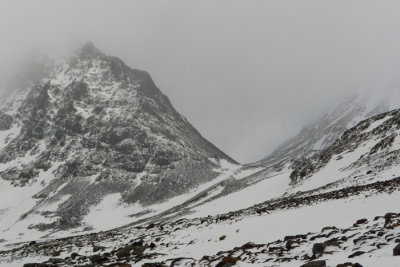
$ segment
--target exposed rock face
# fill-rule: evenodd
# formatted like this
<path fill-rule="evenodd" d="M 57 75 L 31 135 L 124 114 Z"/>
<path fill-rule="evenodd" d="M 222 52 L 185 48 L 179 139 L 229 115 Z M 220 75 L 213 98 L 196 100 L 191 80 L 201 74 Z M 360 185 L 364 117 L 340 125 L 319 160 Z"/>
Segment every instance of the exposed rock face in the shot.
<path fill-rule="evenodd" d="M 298 134 L 281 145 L 268 156 L 257 163 L 266 166 L 270 166 L 274 164 L 303 157 L 311 154 L 317 151 L 324 150 L 330 146 L 348 129 L 354 126 L 362 120 L 370 117 L 390 110 L 389 101 L 385 99 L 373 105 L 367 106 L 367 96 L 363 97 L 353 95 L 344 101 L 333 107 L 333 109 L 314 122 L 302 129 Z"/>
<path fill-rule="evenodd" d="M 312 261 L 305 264 L 300 267 L 326 267 L 326 261 L 324 260 L 320 260 L 322 261 Z"/>
<path fill-rule="evenodd" d="M 293 171 L 290 176 L 292 183 L 296 183 L 305 178 L 317 172 L 329 162 L 334 159 L 341 160 L 341 155 L 347 152 L 353 152 L 357 149 L 364 147 L 366 148 L 355 162 L 353 162 L 349 168 L 364 166 L 369 166 L 371 170 L 369 174 L 371 174 L 375 171 L 381 171 L 386 168 L 397 164 L 399 160 L 397 156 L 400 152 L 398 148 L 394 144 L 395 139 L 399 137 L 400 131 L 400 110 L 396 110 L 377 115 L 361 122 L 354 127 L 346 131 L 333 145 L 326 149 L 309 157 L 295 161 L 293 165 Z M 372 144 L 370 149 L 367 148 Z"/>
<path fill-rule="evenodd" d="M 26 87 L 23 100 L 14 103 L 10 100 L 3 107 L 3 112 L 11 112 L 13 116 L 0 112 L 0 131 L 9 129 L 13 123 L 21 130 L 12 137 L 0 152 L 0 177 L 8 181 L 16 187 L 27 187 L 39 183 L 43 186 L 34 196 L 37 202 L 21 219 L 33 214 L 51 218 L 51 222 L 29 226 L 40 230 L 53 229 L 66 229 L 79 226 L 84 215 L 88 213 L 91 206 L 98 203 L 107 195 L 113 193 L 120 193 L 124 203 L 138 203 L 145 205 L 161 202 L 185 192 L 216 177 L 220 159 L 235 162 L 201 136 L 188 121 L 175 110 L 168 99 L 157 87 L 148 73 L 128 67 L 120 59 L 104 54 L 91 44 L 87 44 L 75 55 L 61 63 L 53 65 L 50 71 L 32 87 Z M 39 211 L 39 208 L 61 200 L 66 199 L 59 204 L 55 211 Z"/>
<path fill-rule="evenodd" d="M 0 111 L 0 131 L 2 131 L 9 130 L 12 126 L 14 120 L 13 117 L 7 114 Z"/>

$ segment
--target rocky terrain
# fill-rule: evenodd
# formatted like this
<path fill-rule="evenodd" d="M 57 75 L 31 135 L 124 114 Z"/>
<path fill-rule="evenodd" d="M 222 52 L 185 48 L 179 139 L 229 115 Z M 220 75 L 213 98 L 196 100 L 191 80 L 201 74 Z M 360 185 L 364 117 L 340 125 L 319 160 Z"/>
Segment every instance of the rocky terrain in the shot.
<path fill-rule="evenodd" d="M 331 111 L 260 162 L 241 166 L 201 136 L 186 119 L 175 110 L 168 99 L 157 87 L 147 72 L 129 68 L 119 59 L 105 54 L 89 43 L 71 56 L 58 63 L 40 59 L 33 62 L 36 71 L 24 70 L 13 81 L 0 109 L 0 266 L 249 266 L 399 266 L 400 215 L 397 207 L 400 194 L 400 109 L 389 110 L 389 104 L 379 101 L 372 105 L 353 97 L 335 107 Z"/>
<path fill-rule="evenodd" d="M 354 178 L 352 182 L 356 180 L 370 180 L 375 178 L 378 174 L 399 164 L 400 134 L 400 110 L 396 110 L 389 112 L 380 114 L 361 122 L 354 127 L 348 130 L 330 147 L 309 157 L 302 158 L 293 164 L 293 171 L 290 176 L 292 185 L 298 183 L 302 180 L 306 179 L 325 167 L 330 162 L 334 160 L 341 161 L 346 154 L 355 154 L 357 158 L 353 157 L 355 161 L 344 167 L 350 172 L 350 176 Z M 368 168 L 364 173 L 359 169 L 365 169 L 366 165 Z M 347 183 L 351 179 L 345 179 Z"/>
<path fill-rule="evenodd" d="M 153 223 L 116 229 L 111 231 L 47 241 L 22 244 L 11 250 L 0 252 L 3 261 L 12 261 L 16 259 L 25 259 L 25 266 L 194 266 L 245 266 L 246 264 L 268 266 L 374 266 L 363 264 L 373 257 L 383 263 L 398 263 L 400 235 L 400 214 L 391 212 L 378 216 L 357 219 L 353 224 L 346 227 L 326 226 L 318 231 L 282 236 L 281 239 L 264 243 L 254 243 L 249 240 L 239 246 L 235 246 L 196 258 L 186 256 L 182 247 L 195 249 L 199 246 L 213 246 L 217 243 L 231 240 L 231 245 L 239 241 L 232 241 L 233 236 L 240 234 L 241 228 L 239 222 L 245 222 L 252 219 L 258 220 L 294 209 L 303 209 L 308 206 L 323 205 L 337 201 L 364 198 L 372 198 L 376 196 L 399 196 L 400 177 L 388 181 L 347 188 L 333 192 L 308 196 L 300 196 L 263 203 L 240 211 L 194 219 L 180 219 L 176 221 Z M 195 231 L 211 231 L 213 236 L 205 239 Z M 235 231 L 229 232 L 223 229 L 232 224 Z M 27 259 L 40 259 L 39 263 L 27 262 Z M 212 231 L 216 225 L 221 225 L 220 232 Z M 252 231 L 266 231 L 263 225 Z M 230 243 L 226 242 L 225 247 L 229 247 Z M 172 257 L 180 253 L 180 257 Z"/>
<path fill-rule="evenodd" d="M 7 98 L 3 102 L 0 114 L 0 177 L 2 200 L 0 207 L 1 231 L 11 233 L 1 237 L 6 240 L 32 232 L 36 236 L 55 230 L 91 229 L 91 225 L 85 222 L 85 217 L 105 199 L 113 198 L 115 202 L 133 206 L 126 215 L 150 213 L 147 206 L 167 201 L 218 177 L 222 161 L 236 164 L 233 160 L 201 136 L 199 132 L 181 115 L 174 109 L 169 100 L 157 87 L 148 73 L 128 67 L 120 59 L 106 55 L 89 42 L 73 55 L 54 64 L 33 64 L 29 71 L 24 70 L 12 81 Z M 21 195 L 15 200 L 14 195 Z"/>
<path fill-rule="evenodd" d="M 342 101 L 335 105 L 325 114 L 310 124 L 306 126 L 296 135 L 279 146 L 269 155 L 256 163 L 266 166 L 269 166 L 286 161 L 294 160 L 318 151 L 326 149 L 330 146 L 347 130 L 351 128 L 360 122 L 375 115 L 389 111 L 399 105 L 391 98 L 391 94 L 380 96 L 374 96 L 366 94 L 353 94 L 346 98 Z"/>

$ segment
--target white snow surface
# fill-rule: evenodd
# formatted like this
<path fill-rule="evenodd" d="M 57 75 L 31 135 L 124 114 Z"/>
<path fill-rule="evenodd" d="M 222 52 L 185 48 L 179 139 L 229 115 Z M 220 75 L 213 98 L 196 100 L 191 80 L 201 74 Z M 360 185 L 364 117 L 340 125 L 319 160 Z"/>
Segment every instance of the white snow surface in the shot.
<path fill-rule="evenodd" d="M 295 209 L 285 210 L 274 213 L 258 216 L 248 217 L 234 223 L 231 222 L 212 225 L 208 228 L 179 230 L 169 237 L 170 239 L 184 243 L 188 243 L 192 240 L 196 240 L 195 244 L 188 246 L 183 246 L 169 252 L 167 258 L 178 257 L 189 257 L 200 258 L 205 255 L 213 255 L 219 251 L 228 250 L 234 247 L 243 245 L 248 242 L 261 243 L 266 243 L 283 238 L 284 236 L 319 231 L 326 226 L 347 227 L 353 224 L 357 219 L 374 217 L 377 215 L 382 215 L 389 211 L 398 211 L 398 200 L 400 197 L 400 192 L 390 195 L 379 195 L 367 198 L 359 198 L 335 200 Z M 221 242 L 218 238 L 224 234 L 228 237 Z"/>
<path fill-rule="evenodd" d="M 181 204 L 195 196 L 199 193 L 218 184 L 220 182 L 230 178 L 239 179 L 257 172 L 261 168 L 242 169 L 240 165 L 233 164 L 225 160 L 220 160 L 220 168 L 215 170 L 221 173 L 219 176 L 211 181 L 201 185 L 187 193 L 170 199 L 162 203 L 148 206 L 143 206 L 139 204 L 128 205 L 121 202 L 121 194 L 111 194 L 105 197 L 100 204 L 92 208 L 88 215 L 84 217 L 84 222 L 97 231 L 100 230 L 105 230 L 125 225 L 132 222 L 158 214 Z M 218 192 L 214 190 L 211 195 L 206 196 L 209 198 Z M 144 213 L 143 215 L 129 216 L 130 215 L 141 214 L 139 213 Z M 104 214 L 110 214 L 110 216 L 104 216 Z M 219 211 L 226 211 L 226 209 L 222 209 Z M 118 221 L 114 219 L 118 217 Z M 202 199 L 203 202 L 206 199 Z"/>

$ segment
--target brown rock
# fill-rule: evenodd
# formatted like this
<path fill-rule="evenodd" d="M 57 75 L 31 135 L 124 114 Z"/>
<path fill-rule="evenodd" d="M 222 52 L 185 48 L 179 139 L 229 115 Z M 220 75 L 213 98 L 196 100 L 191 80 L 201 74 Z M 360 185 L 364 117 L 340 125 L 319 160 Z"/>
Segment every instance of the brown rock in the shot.
<path fill-rule="evenodd" d="M 367 223 L 369 221 L 365 218 L 357 220 L 355 224 L 353 225 L 355 226 L 361 224 Z"/>
<path fill-rule="evenodd" d="M 224 258 L 223 257 L 222 262 L 227 263 L 231 263 L 229 264 L 235 265 L 236 263 L 239 259 L 240 258 L 228 256 Z"/>
<path fill-rule="evenodd" d="M 353 267 L 353 263 L 347 262 L 346 263 L 340 264 L 339 264 L 335 267 Z"/>
<path fill-rule="evenodd" d="M 99 264 L 104 262 L 107 261 L 107 258 L 104 257 L 100 255 L 93 255 L 89 257 L 90 261 L 94 264 Z"/>
<path fill-rule="evenodd" d="M 348 256 L 348 258 L 353 258 L 364 254 L 366 253 L 362 251 L 358 251 Z"/>
<path fill-rule="evenodd" d="M 326 267 L 326 262 L 325 260 L 321 260 L 319 261 L 315 261 L 309 262 L 305 264 L 301 265 L 301 267 Z"/>
<path fill-rule="evenodd" d="M 106 247 L 93 245 L 93 252 L 103 251 L 105 248 Z"/>
<path fill-rule="evenodd" d="M 312 251 L 314 255 L 320 255 L 324 253 L 325 249 L 325 245 L 322 243 L 315 243 L 313 246 Z"/>
<path fill-rule="evenodd" d="M 393 250 L 393 256 L 400 256 L 400 244 L 398 244 Z"/>

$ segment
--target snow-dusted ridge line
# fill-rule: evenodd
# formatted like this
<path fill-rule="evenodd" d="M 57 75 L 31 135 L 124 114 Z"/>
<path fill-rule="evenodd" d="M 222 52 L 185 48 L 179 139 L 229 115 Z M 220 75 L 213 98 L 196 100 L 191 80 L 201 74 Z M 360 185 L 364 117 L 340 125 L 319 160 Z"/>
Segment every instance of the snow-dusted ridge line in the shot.
<path fill-rule="evenodd" d="M 270 166 L 285 161 L 290 161 L 316 151 L 325 149 L 332 145 L 346 130 L 352 128 L 361 121 L 378 114 L 386 112 L 400 107 L 400 103 L 398 99 L 399 90 L 398 89 L 388 93 L 379 95 L 371 93 L 363 93 L 353 94 L 345 98 L 340 102 L 336 104 L 325 114 L 315 121 L 304 127 L 299 133 L 282 144 L 278 147 L 269 155 L 263 159 L 251 165 L 259 165 Z"/>
<path fill-rule="evenodd" d="M 0 239 L 5 239 L 5 243 L 36 239 L 57 231 L 67 235 L 77 232 L 103 230 L 108 227 L 116 227 L 140 219 L 133 217 L 125 218 L 110 225 L 99 225 L 90 220 L 90 214 L 96 207 L 112 200 L 108 211 L 112 212 L 115 204 L 128 215 L 133 214 L 143 214 L 143 210 L 152 209 L 154 214 L 186 201 L 196 189 L 219 178 L 225 161 L 236 166 L 236 162 L 208 141 L 182 116 L 174 109 L 169 100 L 158 88 L 147 72 L 131 68 L 119 59 L 103 53 L 89 42 L 74 54 L 53 64 L 48 64 L 40 76 L 27 83 L 22 83 L 0 108 L 0 115 L 11 120 L 13 125 L 0 124 L 0 145 L 0 181 L 9 192 L 0 196 L 1 210 L 0 221 L 7 222 L 0 224 Z M 10 199 L 20 193 L 26 204 L 16 208 Z M 54 203 L 59 203 L 55 211 Z"/>

